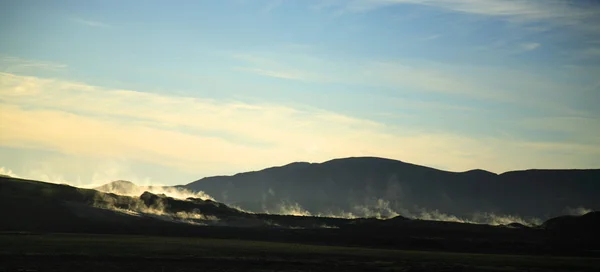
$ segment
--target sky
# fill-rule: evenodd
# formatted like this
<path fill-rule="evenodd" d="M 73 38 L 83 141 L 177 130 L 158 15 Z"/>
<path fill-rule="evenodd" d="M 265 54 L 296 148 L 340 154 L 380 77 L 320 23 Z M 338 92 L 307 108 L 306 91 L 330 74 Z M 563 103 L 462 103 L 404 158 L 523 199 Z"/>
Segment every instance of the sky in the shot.
<path fill-rule="evenodd" d="M 123 179 L 142 184 L 185 184 L 206 176 L 227 175 L 300 161 L 319 162 L 350 156 L 379 156 L 451 171 L 484 169 L 498 173 L 517 169 L 546 168 L 600 168 L 600 5 L 597 1 L 519 0 L 324 0 L 120 1 L 55 1 L 0 1 L 0 174 L 85 186 Z"/>

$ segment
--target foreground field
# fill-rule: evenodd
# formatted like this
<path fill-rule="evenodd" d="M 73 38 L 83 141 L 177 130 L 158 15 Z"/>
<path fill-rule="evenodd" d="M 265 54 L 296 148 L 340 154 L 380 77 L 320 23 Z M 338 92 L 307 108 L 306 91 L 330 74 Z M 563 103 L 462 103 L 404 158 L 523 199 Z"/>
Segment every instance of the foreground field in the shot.
<path fill-rule="evenodd" d="M 600 271 L 600 259 L 594 258 L 524 256 L 406 251 L 347 247 L 320 246 L 284 243 L 196 238 L 151 237 L 145 236 L 57 234 L 1 234 L 0 239 L 0 271 Z"/>

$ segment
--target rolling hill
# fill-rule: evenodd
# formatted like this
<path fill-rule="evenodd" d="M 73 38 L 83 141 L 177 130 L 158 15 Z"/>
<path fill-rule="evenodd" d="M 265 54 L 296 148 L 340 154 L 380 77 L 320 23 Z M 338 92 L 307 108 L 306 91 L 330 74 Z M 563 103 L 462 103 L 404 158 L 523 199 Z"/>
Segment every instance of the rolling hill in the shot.
<path fill-rule="evenodd" d="M 565 214 L 576 208 L 600 210 L 600 170 L 532 170 L 514 171 L 498 174 L 482 170 L 474 170 L 463 172 L 450 172 L 389 159 L 370 157 L 354 157 L 333 160 L 322 163 L 297 163 L 229 176 L 207 177 L 179 187 L 195 191 L 203 191 L 220 201 L 255 212 L 280 212 L 301 211 L 307 214 L 336 215 L 353 215 L 358 217 L 379 216 L 388 217 L 400 214 L 405 216 L 435 219 L 463 218 L 468 219 L 486 217 L 490 222 L 508 214 L 513 217 L 546 219 Z"/>
<path fill-rule="evenodd" d="M 335 245 L 387 248 L 480 252 L 546 254 L 593 255 L 600 242 L 597 228 L 600 219 L 596 211 L 582 216 L 564 216 L 551 219 L 540 226 L 532 227 L 515 224 L 495 226 L 464 223 L 409 219 L 399 216 L 387 219 L 367 218 L 350 219 L 321 217 L 247 213 L 218 202 L 195 198 L 181 199 L 145 192 L 139 196 L 124 196 L 68 186 L 0 176 L 0 229 L 0 233 L 57 233 L 128 234 L 205 237 Z"/>

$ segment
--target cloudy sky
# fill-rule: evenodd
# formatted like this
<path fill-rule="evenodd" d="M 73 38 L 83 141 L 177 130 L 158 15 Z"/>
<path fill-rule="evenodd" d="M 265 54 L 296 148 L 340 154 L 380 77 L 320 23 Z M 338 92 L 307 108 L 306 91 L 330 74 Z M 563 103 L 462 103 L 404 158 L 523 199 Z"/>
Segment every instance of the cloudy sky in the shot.
<path fill-rule="evenodd" d="M 205 176 L 235 173 L 298 161 L 320 162 L 343 156 L 382 156 L 453 171 L 481 168 L 500 173 L 515 169 L 542 168 L 600 168 L 600 4 L 594 1 L 522 0 L 309 0 L 139 1 L 1 1 L 0 7 L 0 172 L 30 178 L 81 185 L 126 179 L 142 184 L 183 184 Z"/>

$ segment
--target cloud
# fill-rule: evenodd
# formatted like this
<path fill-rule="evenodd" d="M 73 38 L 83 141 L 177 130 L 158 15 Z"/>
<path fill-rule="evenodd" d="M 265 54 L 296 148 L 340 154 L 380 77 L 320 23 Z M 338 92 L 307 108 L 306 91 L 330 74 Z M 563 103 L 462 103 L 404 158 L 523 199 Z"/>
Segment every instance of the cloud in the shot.
<path fill-rule="evenodd" d="M 506 39 L 499 39 L 492 42 L 488 44 L 476 46 L 472 49 L 479 51 L 484 54 L 495 54 L 499 56 L 503 56 L 505 58 L 510 58 L 522 53 L 532 51 L 538 49 L 543 45 L 541 43 L 533 42 L 520 42 L 510 38 Z M 523 38 L 519 38 L 516 40 L 520 40 Z"/>
<path fill-rule="evenodd" d="M 423 39 L 423 40 L 428 41 L 434 40 L 439 38 L 443 36 L 440 34 L 432 34 L 434 35 L 427 36 L 424 38 Z"/>
<path fill-rule="evenodd" d="M 514 22 L 545 22 L 557 26 L 570 26 L 578 28 L 596 31 L 600 30 L 597 26 L 590 25 L 590 21 L 598 22 L 600 13 L 594 5 L 584 6 L 584 4 L 574 4 L 568 1 L 554 0 L 547 1 L 525 0 L 356 0 L 354 1 L 344 2 L 340 1 L 334 2 L 329 2 L 327 6 L 331 7 L 342 6 L 346 10 L 352 12 L 363 12 L 380 8 L 392 5 L 404 4 L 421 5 L 441 9 L 452 12 L 475 15 L 495 17 Z"/>
<path fill-rule="evenodd" d="M 593 117 L 578 116 L 568 117 L 553 116 L 551 117 L 525 118 L 518 121 L 518 124 L 524 128 L 528 128 L 547 133 L 558 132 L 556 133 L 567 134 L 576 130 L 577 133 L 572 135 L 576 141 L 574 142 L 588 142 L 596 139 L 596 141 L 600 140 L 600 134 L 598 134 L 600 127 L 600 119 Z"/>
<path fill-rule="evenodd" d="M 0 56 L 0 71 L 7 73 L 15 73 L 26 72 L 34 70 L 59 71 L 66 69 L 68 65 L 53 62 L 43 61 L 29 60 L 11 56 Z"/>
<path fill-rule="evenodd" d="M 588 47 L 590 48 L 583 49 L 579 54 L 579 56 L 583 59 L 593 59 L 600 58 L 600 47 Z"/>
<path fill-rule="evenodd" d="M 395 94 L 415 93 L 420 95 L 424 92 L 483 100 L 495 103 L 512 104 L 540 109 L 547 111 L 564 113 L 573 111 L 566 103 L 565 99 L 554 100 L 553 95 L 582 92 L 583 88 L 572 83 L 568 84 L 563 79 L 568 75 L 554 70 L 549 72 L 542 69 L 528 69 L 521 67 L 500 67 L 439 62 L 415 59 L 405 59 L 383 60 L 372 59 L 352 61 L 347 59 L 337 60 L 316 57 L 312 54 L 265 52 L 230 53 L 230 57 L 240 62 L 240 66 L 249 67 L 243 70 L 260 75 L 318 83 L 352 85 L 373 88 L 384 88 L 394 90 Z M 534 43 L 525 45 L 529 48 L 540 46 Z M 504 80 L 510 77 L 510 81 Z"/>
<path fill-rule="evenodd" d="M 521 49 L 523 49 L 525 51 L 529 51 L 534 50 L 540 47 L 542 45 L 538 43 L 524 43 L 520 45 Z"/>
<path fill-rule="evenodd" d="M 496 96 L 497 93 L 487 86 L 459 74 L 451 74 L 446 71 L 430 67 L 420 67 L 414 63 L 388 62 L 377 61 L 372 62 L 365 66 L 365 79 L 373 83 L 377 82 L 399 87 L 404 86 L 432 92 L 447 93 L 475 96 Z"/>
<path fill-rule="evenodd" d="M 592 57 L 597 57 L 599 54 L 587 54 L 569 46 L 577 44 L 577 49 L 583 43 L 597 43 L 597 38 L 600 34 L 600 5 L 593 1 L 577 1 L 555 0 L 542 1 L 532 0 L 368 0 L 336 1 L 324 1 L 315 6 L 319 10 L 328 9 L 334 14 L 351 14 L 371 12 L 381 10 L 387 7 L 401 7 L 393 10 L 391 14 L 387 11 L 385 16 L 407 19 L 435 14 L 443 13 L 453 15 L 452 17 L 442 16 L 448 19 L 443 23 L 447 33 L 454 32 L 455 35 L 475 37 L 484 28 L 496 28 L 498 24 L 481 24 L 477 21 L 494 22 L 502 22 L 504 26 L 508 26 L 510 31 L 499 35 L 504 39 L 510 40 L 509 47 L 499 49 L 493 46 L 495 57 L 501 53 L 516 54 L 537 49 L 537 43 L 520 43 L 534 35 L 542 39 L 548 39 L 547 44 L 560 44 L 562 50 L 569 50 L 568 54 L 575 56 Z M 595 52 L 597 48 L 593 47 L 582 51 Z M 562 42 L 556 43 L 557 39 Z"/>
<path fill-rule="evenodd" d="M 240 71 L 248 72 L 264 76 L 277 78 L 284 79 L 297 80 L 301 80 L 306 79 L 300 74 L 289 71 L 283 71 L 267 70 L 258 68 L 244 67 L 236 67 L 233 69 Z"/>
<path fill-rule="evenodd" d="M 229 57 L 239 62 L 242 65 L 233 68 L 234 70 L 256 74 L 257 75 L 283 79 L 319 82 L 327 82 L 331 80 L 327 75 L 320 75 L 305 69 L 297 69 L 288 64 L 291 61 L 297 61 L 303 63 L 296 66 L 303 66 L 303 64 L 323 64 L 321 60 L 314 59 L 300 54 L 293 56 L 291 60 L 286 58 L 280 59 L 274 58 L 273 56 L 267 55 L 247 53 L 234 53 L 229 55 Z M 288 45 L 287 48 L 294 47 L 297 49 L 306 49 L 308 46 L 296 45 Z"/>
<path fill-rule="evenodd" d="M 101 28 L 106 28 L 110 27 L 110 25 L 99 21 L 88 20 L 79 18 L 72 18 L 74 19 L 70 19 L 74 22 L 85 25 L 90 27 Z"/>
<path fill-rule="evenodd" d="M 597 157 L 600 153 L 598 145 L 581 144 L 577 147 L 561 142 L 529 142 L 492 137 L 476 138 L 439 131 L 420 132 L 416 127 L 395 126 L 308 107 L 291 107 L 267 104 L 249 104 L 237 101 L 222 101 L 98 87 L 75 82 L 0 73 L 0 117 L 0 145 L 13 148 L 57 151 L 62 153 L 102 159 L 117 158 L 155 164 L 187 172 L 214 174 L 232 173 L 283 164 L 298 160 L 316 162 L 338 157 L 359 156 L 383 156 L 428 165 L 441 165 L 448 169 L 460 171 L 475 168 L 485 168 L 498 172 L 518 168 L 539 168 L 595 165 L 596 161 L 580 154 L 581 148 L 587 148 L 587 154 Z M 560 151 L 562 161 L 554 160 L 556 151 Z"/>
<path fill-rule="evenodd" d="M 283 0 L 271 0 L 265 5 L 264 10 L 265 11 L 263 12 L 268 13 L 276 9 L 282 5 L 283 4 Z"/>

